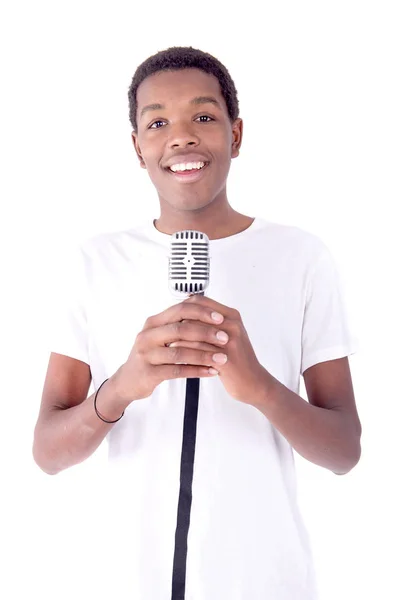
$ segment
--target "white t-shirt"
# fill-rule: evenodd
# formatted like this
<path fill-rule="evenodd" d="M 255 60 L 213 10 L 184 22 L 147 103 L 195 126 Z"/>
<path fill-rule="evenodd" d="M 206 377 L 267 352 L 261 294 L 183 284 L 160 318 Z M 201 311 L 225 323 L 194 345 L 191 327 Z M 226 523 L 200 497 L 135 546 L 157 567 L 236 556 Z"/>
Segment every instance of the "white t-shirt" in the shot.
<path fill-rule="evenodd" d="M 292 447 L 259 410 L 229 396 L 218 377 L 200 379 L 199 403 L 186 567 L 186 600 L 316 600 L 312 552 L 296 499 L 296 476 Z M 230 237 L 210 241 L 210 283 L 205 295 L 239 311 L 259 362 L 289 389 L 299 394 L 300 376 L 313 364 L 350 355 L 355 348 L 348 326 L 339 277 L 329 250 L 318 237 L 299 228 L 273 223 L 257 217 L 248 229 Z M 124 363 L 147 318 L 183 300 L 172 297 L 168 289 L 168 255 L 172 236 L 159 232 L 151 221 L 125 231 L 100 234 L 80 244 L 66 281 L 69 293 L 63 297 L 52 334 L 51 350 L 89 363 L 95 390 Z M 186 378 L 161 382 L 150 397 L 132 402 L 107 436 L 110 463 L 115 473 L 115 498 L 123 517 L 129 577 L 125 572 L 126 598 L 137 600 L 170 600 L 179 489 Z"/>

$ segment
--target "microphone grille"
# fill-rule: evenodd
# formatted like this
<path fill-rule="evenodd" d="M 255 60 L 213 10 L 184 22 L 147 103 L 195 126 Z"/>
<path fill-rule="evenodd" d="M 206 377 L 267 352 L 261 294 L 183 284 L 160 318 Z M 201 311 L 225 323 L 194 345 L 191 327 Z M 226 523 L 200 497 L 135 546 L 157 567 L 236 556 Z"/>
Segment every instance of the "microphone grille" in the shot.
<path fill-rule="evenodd" d="M 210 261 L 209 252 L 209 238 L 205 233 L 195 230 L 184 230 L 173 233 L 171 241 L 169 260 L 169 271 L 168 276 L 170 292 L 175 296 L 180 297 L 186 297 L 192 294 L 204 294 L 205 291 L 209 284 Z"/>

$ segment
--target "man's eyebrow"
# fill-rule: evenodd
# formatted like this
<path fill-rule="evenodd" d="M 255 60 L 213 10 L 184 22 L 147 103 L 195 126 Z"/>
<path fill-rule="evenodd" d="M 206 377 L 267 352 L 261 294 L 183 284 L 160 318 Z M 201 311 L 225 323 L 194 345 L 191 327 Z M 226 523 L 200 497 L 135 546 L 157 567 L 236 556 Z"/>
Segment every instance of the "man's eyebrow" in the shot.
<path fill-rule="evenodd" d="M 153 103 L 155 104 L 152 104 L 144 106 L 140 114 L 141 118 L 147 111 L 156 110 L 161 110 L 165 108 L 165 106 L 158 103 Z"/>
<path fill-rule="evenodd" d="M 220 103 L 217 100 L 217 99 L 211 96 L 200 96 L 193 98 L 190 102 L 191 104 L 195 104 L 196 105 L 210 103 L 217 105 L 219 107 L 221 107 Z"/>
<path fill-rule="evenodd" d="M 221 108 L 221 105 L 215 97 L 209 96 L 200 96 L 193 98 L 190 102 L 190 104 L 198 105 L 202 104 L 211 103 Z M 165 109 L 165 105 L 159 104 L 160 103 L 155 103 L 144 106 L 140 114 L 141 118 L 146 112 L 154 110 L 161 110 Z"/>

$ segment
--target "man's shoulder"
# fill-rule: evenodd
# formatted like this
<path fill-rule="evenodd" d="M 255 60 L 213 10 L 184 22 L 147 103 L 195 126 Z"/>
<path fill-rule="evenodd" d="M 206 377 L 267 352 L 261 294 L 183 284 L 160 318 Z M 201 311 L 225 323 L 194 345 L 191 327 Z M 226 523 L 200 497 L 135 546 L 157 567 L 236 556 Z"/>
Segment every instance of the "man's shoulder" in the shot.
<path fill-rule="evenodd" d="M 311 231 L 296 225 L 288 224 L 260 219 L 265 225 L 265 238 L 278 245 L 280 244 L 287 248 L 291 248 L 299 252 L 314 253 L 319 254 L 326 249 L 326 245 L 323 241 L 320 236 Z"/>
<path fill-rule="evenodd" d="M 140 241 L 143 224 L 140 224 L 134 227 L 125 229 L 112 230 L 99 233 L 93 235 L 82 239 L 79 245 L 81 251 L 87 255 L 101 255 L 104 253 L 108 253 L 113 249 L 122 249 L 135 243 L 135 241 Z"/>

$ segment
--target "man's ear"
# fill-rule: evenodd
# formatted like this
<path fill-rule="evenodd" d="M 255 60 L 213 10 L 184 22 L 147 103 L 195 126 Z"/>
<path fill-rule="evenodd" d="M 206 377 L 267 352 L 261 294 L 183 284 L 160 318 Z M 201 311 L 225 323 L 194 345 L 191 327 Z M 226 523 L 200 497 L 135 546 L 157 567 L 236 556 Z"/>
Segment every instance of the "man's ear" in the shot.
<path fill-rule="evenodd" d="M 140 148 L 137 137 L 137 133 L 133 131 L 131 135 L 133 144 L 138 158 L 139 159 L 140 167 L 146 169 L 146 166 L 142 156 Z"/>
<path fill-rule="evenodd" d="M 232 147 L 231 158 L 235 158 L 239 155 L 239 151 L 242 143 L 243 135 L 243 122 L 241 118 L 237 118 L 232 125 Z"/>

